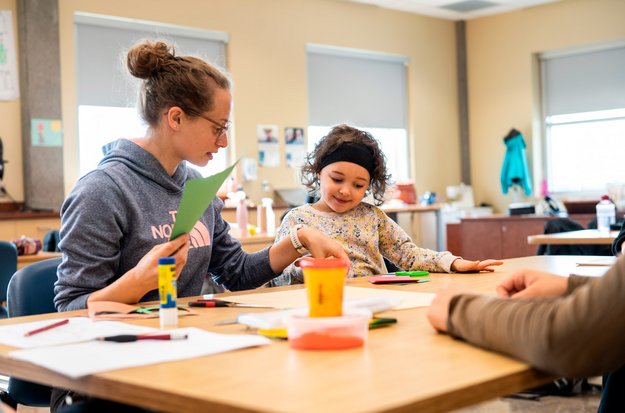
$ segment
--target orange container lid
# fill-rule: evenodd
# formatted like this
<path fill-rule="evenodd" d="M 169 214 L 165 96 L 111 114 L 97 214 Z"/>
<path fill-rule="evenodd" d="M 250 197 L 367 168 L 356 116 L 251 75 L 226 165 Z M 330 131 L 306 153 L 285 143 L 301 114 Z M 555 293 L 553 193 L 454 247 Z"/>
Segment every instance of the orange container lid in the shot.
<path fill-rule="evenodd" d="M 319 258 L 305 257 L 298 260 L 298 265 L 303 268 L 348 268 L 351 264 L 349 260 L 338 258 Z"/>

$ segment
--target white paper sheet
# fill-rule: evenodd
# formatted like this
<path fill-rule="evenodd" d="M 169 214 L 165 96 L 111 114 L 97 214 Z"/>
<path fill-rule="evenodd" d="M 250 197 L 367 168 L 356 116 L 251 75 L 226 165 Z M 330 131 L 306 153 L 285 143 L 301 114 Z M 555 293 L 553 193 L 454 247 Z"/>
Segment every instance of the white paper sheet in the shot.
<path fill-rule="evenodd" d="M 24 336 L 25 333 L 64 319 L 60 318 L 5 326 L 0 327 L 0 343 L 11 346 L 21 348 L 33 348 L 80 342 L 94 339 L 99 337 L 122 334 L 138 334 L 151 332 L 158 329 L 153 328 L 138 326 L 116 321 L 93 321 L 86 317 L 70 317 L 68 324 L 53 328 L 31 336 Z"/>
<path fill-rule="evenodd" d="M 387 289 L 346 286 L 344 290 L 344 302 L 346 303 L 351 300 L 357 300 L 382 297 L 397 298 L 402 302 L 393 309 L 404 309 L 422 307 L 426 307 L 430 305 L 435 295 L 431 293 L 408 291 L 402 291 Z M 221 300 L 245 304 L 261 305 L 281 309 L 307 307 L 306 289 L 299 289 L 297 290 L 278 291 L 260 294 L 239 295 L 219 298 Z"/>
<path fill-rule="evenodd" d="M 255 335 L 229 335 L 212 333 L 196 328 L 170 330 L 188 334 L 188 339 L 167 341 L 159 340 L 143 340 L 127 343 L 121 343 L 98 341 L 94 341 L 43 348 L 18 350 L 9 353 L 9 357 L 30 362 L 72 378 L 77 378 L 95 373 L 119 369 L 192 358 L 244 348 L 269 344 L 271 341 L 267 338 Z"/>

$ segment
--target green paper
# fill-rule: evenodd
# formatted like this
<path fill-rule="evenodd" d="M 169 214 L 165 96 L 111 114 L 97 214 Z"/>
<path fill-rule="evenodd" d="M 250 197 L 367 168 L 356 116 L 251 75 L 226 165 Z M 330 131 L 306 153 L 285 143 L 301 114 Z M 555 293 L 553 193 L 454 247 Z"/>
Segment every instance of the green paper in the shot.
<path fill-rule="evenodd" d="M 178 210 L 170 238 L 172 240 L 183 234 L 189 233 L 212 201 L 223 183 L 230 174 L 238 162 L 218 173 L 209 177 L 192 179 L 186 182 L 183 194 Z"/>

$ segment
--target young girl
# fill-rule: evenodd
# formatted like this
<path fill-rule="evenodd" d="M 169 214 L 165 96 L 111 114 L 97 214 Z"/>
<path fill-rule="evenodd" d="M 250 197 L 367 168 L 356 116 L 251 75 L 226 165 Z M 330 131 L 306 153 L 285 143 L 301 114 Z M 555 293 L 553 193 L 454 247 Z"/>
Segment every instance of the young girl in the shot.
<path fill-rule="evenodd" d="M 315 150 L 308 154 L 302 170 L 302 182 L 309 190 L 320 195 L 319 201 L 295 208 L 286 215 L 277 234 L 276 242 L 289 237 L 290 231 L 301 226 L 315 227 L 344 245 L 352 264 L 350 272 L 355 276 L 365 276 L 386 273 L 383 256 L 403 270 L 425 270 L 433 272 L 448 272 L 493 271 L 492 266 L 501 265 L 501 261 L 494 260 L 476 261 L 467 261 L 448 252 L 438 252 L 418 247 L 411 240 L 404 230 L 376 206 L 361 201 L 369 192 L 379 206 L 382 202 L 389 178 L 386 168 L 386 160 L 376 140 L 368 133 L 346 125 L 337 125 L 316 145 Z M 301 271 L 291 264 L 279 278 L 273 280 L 271 285 L 283 285 L 303 282 Z"/>

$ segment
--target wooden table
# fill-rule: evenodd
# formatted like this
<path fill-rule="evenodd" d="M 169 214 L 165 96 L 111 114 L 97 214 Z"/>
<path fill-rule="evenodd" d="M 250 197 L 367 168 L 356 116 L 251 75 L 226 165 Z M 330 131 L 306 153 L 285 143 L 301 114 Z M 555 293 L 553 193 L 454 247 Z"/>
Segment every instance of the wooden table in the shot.
<path fill-rule="evenodd" d="M 40 251 L 39 253 L 32 255 L 26 255 L 18 256 L 18 264 L 17 268 L 19 269 L 24 267 L 32 263 L 51 258 L 61 257 L 63 255 L 59 252 L 46 252 Z"/>
<path fill-rule="evenodd" d="M 12 348 L 0 345 L 0 373 L 67 388 L 95 396 L 169 412 L 193 411 L 230 412 L 430 412 L 447 411 L 545 383 L 553 377 L 534 370 L 524 363 L 495 353 L 482 350 L 448 336 L 435 333 L 425 317 L 426 308 L 419 308 L 382 313 L 399 319 L 395 326 L 370 331 L 368 344 L 364 348 L 339 351 L 293 351 L 284 340 L 265 346 L 175 362 L 105 372 L 73 380 L 25 362 L 11 359 L 6 355 Z M 348 280 L 348 285 L 433 292 L 452 279 L 469 283 L 478 291 L 491 292 L 502 277 L 521 267 L 529 266 L 565 275 L 569 273 L 580 256 L 535 256 L 508 260 L 492 274 L 431 274 L 429 283 L 398 286 L 375 287 L 362 279 Z M 199 310 L 200 316 L 180 318 L 180 327 L 195 326 L 219 333 L 246 333 L 245 327 L 240 325 L 215 326 L 215 322 L 233 318 L 241 312 L 264 311 L 260 309 L 210 308 Z M 1 320 L 0 324 L 30 321 L 37 319 L 59 318 L 58 313 L 38 316 Z M 138 324 L 158 326 L 158 319 L 133 321 Z M 276 289 L 259 289 L 258 294 Z"/>
<path fill-rule="evenodd" d="M 583 244 L 587 245 L 591 244 L 598 245 L 610 245 L 618 235 L 619 231 L 611 231 L 607 233 L 600 232 L 595 229 L 588 229 L 584 230 L 572 231 L 548 234 L 541 234 L 528 236 L 527 240 L 528 244 L 572 245 L 573 244 Z"/>

